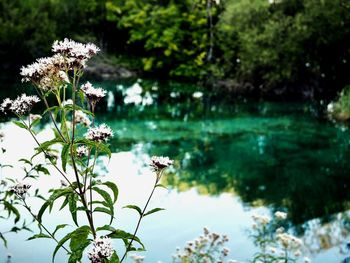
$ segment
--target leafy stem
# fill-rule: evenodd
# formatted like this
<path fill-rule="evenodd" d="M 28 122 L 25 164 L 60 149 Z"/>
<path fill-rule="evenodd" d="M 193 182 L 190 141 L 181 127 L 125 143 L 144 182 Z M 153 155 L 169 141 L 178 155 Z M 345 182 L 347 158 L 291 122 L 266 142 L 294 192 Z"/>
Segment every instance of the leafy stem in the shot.
<path fill-rule="evenodd" d="M 22 202 L 23 200 L 23 205 L 28 211 L 32 216 L 34 220 L 38 223 L 40 227 L 44 229 L 51 238 L 58 244 L 59 244 L 59 242 L 49 230 L 39 221 L 36 215 L 32 212 L 30 208 L 27 204 L 24 198 L 21 198 Z M 70 253 L 70 252 L 66 247 L 62 245 L 63 249 L 68 253 Z"/>
<path fill-rule="evenodd" d="M 138 231 L 141 221 L 142 220 L 144 216 L 149 203 L 160 180 L 162 173 L 163 170 L 159 171 L 157 171 L 156 180 L 150 195 L 149 196 L 145 205 L 139 217 L 135 230 L 131 239 L 128 244 L 125 252 L 120 261 L 120 263 L 125 259 L 130 249 Z"/>

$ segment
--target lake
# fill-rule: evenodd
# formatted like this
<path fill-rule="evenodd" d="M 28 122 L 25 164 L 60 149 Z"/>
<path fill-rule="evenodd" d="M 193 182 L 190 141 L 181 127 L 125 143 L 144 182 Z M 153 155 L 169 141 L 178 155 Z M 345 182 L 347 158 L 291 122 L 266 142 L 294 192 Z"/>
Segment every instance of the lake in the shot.
<path fill-rule="evenodd" d="M 350 132 L 346 127 L 332 123 L 323 117 L 322 107 L 317 104 L 298 102 L 271 102 L 231 98 L 215 92 L 203 94 L 197 86 L 171 82 L 162 83 L 151 80 L 132 80 L 121 82 L 93 82 L 108 90 L 108 97 L 98 106 L 97 123 L 107 123 L 116 133 L 110 142 L 113 153 L 110 161 L 105 158 L 99 159 L 100 174 L 118 183 L 120 190 L 116 226 L 132 232 L 137 220 L 137 214 L 120 208 L 127 204 L 136 204 L 142 206 L 151 190 L 154 177 L 147 164 L 151 155 L 167 155 L 176 161 L 163 179 L 163 183 L 169 189 L 158 189 L 152 202 L 151 207 L 162 207 L 167 209 L 145 219 L 138 235 L 146 245 L 147 251 L 138 254 L 146 256 L 145 262 L 170 262 L 177 247 L 181 247 L 201 234 L 203 227 L 229 236 L 230 258 L 246 263 L 257 250 L 247 232 L 253 222 L 251 218 L 252 213 L 272 214 L 277 211 L 288 212 L 288 224 L 292 232 L 303 238 L 313 262 L 339 262 L 348 256 L 347 243 L 350 239 L 350 195 L 349 186 Z M 55 244 L 50 240 L 24 241 L 33 234 L 26 232 L 8 235 L 9 249 L 0 248 L 0 262 L 5 262 L 6 254 L 12 253 L 12 263 L 49 262 Z M 5 176 L 17 176 L 21 173 L 19 159 L 31 155 L 34 144 L 29 135 L 22 130 L 10 123 L 8 119 L 2 119 L 1 129 L 6 134 L 4 145 L 7 151 L 1 162 L 14 164 L 15 168 L 2 171 Z M 59 184 L 60 178 L 54 174 L 43 178 L 35 185 L 45 192 L 52 186 Z M 46 222 L 50 225 L 68 222 L 67 213 L 56 211 L 50 215 L 45 213 Z M 3 89 L 1 99 L 7 96 L 14 96 L 24 88 L 14 85 L 12 89 Z M 51 136 L 51 129 L 43 123 L 43 130 L 38 136 L 42 140 Z M 39 207 L 39 200 L 28 198 L 34 209 Z M 57 258 L 57 262 L 65 262 L 62 250 Z M 6 222 L 0 229 L 11 226 L 11 222 Z"/>

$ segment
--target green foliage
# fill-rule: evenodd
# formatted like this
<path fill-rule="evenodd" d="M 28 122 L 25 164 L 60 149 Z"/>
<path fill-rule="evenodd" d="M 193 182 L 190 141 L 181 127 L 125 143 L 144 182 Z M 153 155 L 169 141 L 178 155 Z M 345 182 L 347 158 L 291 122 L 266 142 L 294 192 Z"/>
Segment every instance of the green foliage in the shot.
<path fill-rule="evenodd" d="M 135 52 L 140 46 L 145 50 L 140 55 L 144 71 L 151 71 L 166 72 L 173 76 L 197 78 L 206 72 L 206 63 L 207 53 L 209 48 L 207 11 L 205 1 L 154 1 L 121 0 L 107 2 L 107 20 L 116 21 L 117 25 L 120 30 L 127 30 L 129 36 L 127 42 Z M 216 5 L 212 8 L 213 16 L 217 13 Z"/>

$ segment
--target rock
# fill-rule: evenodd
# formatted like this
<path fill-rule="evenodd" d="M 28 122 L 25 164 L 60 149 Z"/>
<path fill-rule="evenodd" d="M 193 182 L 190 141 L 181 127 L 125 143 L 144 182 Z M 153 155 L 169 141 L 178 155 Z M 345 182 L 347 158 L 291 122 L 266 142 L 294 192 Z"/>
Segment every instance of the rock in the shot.
<path fill-rule="evenodd" d="M 85 71 L 87 75 L 95 79 L 102 80 L 117 80 L 129 78 L 136 77 L 136 73 L 118 65 L 114 65 L 109 63 L 105 61 L 98 61 L 87 66 L 86 70 Z"/>

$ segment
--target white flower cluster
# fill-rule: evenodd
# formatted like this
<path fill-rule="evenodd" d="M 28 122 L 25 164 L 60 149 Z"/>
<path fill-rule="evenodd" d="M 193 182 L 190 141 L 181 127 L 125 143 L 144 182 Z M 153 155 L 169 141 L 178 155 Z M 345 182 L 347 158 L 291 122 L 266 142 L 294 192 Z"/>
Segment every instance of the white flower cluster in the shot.
<path fill-rule="evenodd" d="M 87 127 L 91 125 L 91 122 L 87 115 L 82 111 L 80 110 L 76 110 L 75 113 L 75 121 L 76 123 L 80 123 Z"/>
<path fill-rule="evenodd" d="M 151 159 L 150 165 L 154 170 L 155 171 L 159 171 L 173 164 L 173 160 L 169 159 L 169 157 L 157 156 L 152 156 Z"/>
<path fill-rule="evenodd" d="M 188 241 L 182 252 L 179 247 L 176 252 L 173 256 L 173 262 L 224 262 L 224 258 L 228 256 L 229 252 L 228 248 L 224 247 L 225 243 L 229 240 L 227 236 L 218 234 L 210 231 L 206 228 L 204 228 L 204 235 L 199 236 L 199 237 L 192 241 Z M 200 257 L 200 261 L 197 261 L 199 255 Z"/>
<path fill-rule="evenodd" d="M 256 228 L 256 224 L 260 225 L 266 225 L 270 223 L 271 219 L 270 217 L 263 215 L 254 214 L 253 213 L 252 218 L 255 222 L 256 223 L 255 225 L 254 223 L 253 228 Z"/>
<path fill-rule="evenodd" d="M 55 41 L 52 46 L 52 51 L 56 53 L 59 53 L 69 58 L 74 58 L 81 61 L 83 65 L 85 61 L 98 53 L 101 50 L 95 45 L 91 43 L 85 44 L 83 44 L 66 38 L 62 41 Z"/>
<path fill-rule="evenodd" d="M 88 59 L 89 59 L 99 51 L 99 48 L 90 43 L 86 44 L 79 43 L 65 38 L 64 41 L 55 41 L 52 47 L 52 51 L 56 53 L 51 57 L 39 58 L 32 64 L 22 67 L 20 72 L 23 82 L 32 82 L 40 88 L 46 91 L 52 90 L 64 84 L 70 82 L 69 78 L 66 72 L 69 70 L 84 68 Z"/>
<path fill-rule="evenodd" d="M 76 153 L 77 157 L 81 158 L 88 155 L 88 148 L 85 146 L 79 146 L 78 148 L 77 146 Z"/>
<path fill-rule="evenodd" d="M 296 250 L 300 248 L 303 244 L 302 240 L 290 234 L 286 233 L 281 233 L 276 235 L 277 239 L 281 244 L 284 248 L 289 249 Z"/>
<path fill-rule="evenodd" d="M 24 198 L 31 186 L 32 185 L 22 183 L 18 183 L 18 184 L 10 188 L 10 191 L 14 193 L 18 196 L 22 198 Z"/>
<path fill-rule="evenodd" d="M 22 81 L 27 82 L 31 81 L 36 84 L 45 91 L 54 89 L 58 85 L 56 84 L 61 84 L 67 82 L 69 83 L 69 79 L 65 71 L 66 64 L 63 56 L 59 54 L 55 54 L 55 55 L 51 57 L 39 58 L 33 63 L 25 67 L 21 68 Z"/>
<path fill-rule="evenodd" d="M 8 98 L 4 99 L 0 106 L 0 110 L 6 113 L 9 111 L 11 111 L 16 114 L 19 115 L 24 115 L 30 112 L 33 106 L 41 100 L 36 96 L 28 96 L 25 94 L 23 94 L 19 96 L 14 100 L 12 100 Z"/>
<path fill-rule="evenodd" d="M 106 142 L 109 138 L 113 136 L 113 132 L 110 127 L 109 128 L 106 124 L 102 124 L 99 126 L 94 128 L 90 128 L 86 134 L 85 133 L 85 137 L 86 139 L 98 142 Z"/>
<path fill-rule="evenodd" d="M 88 256 L 89 260 L 93 263 L 100 263 L 105 261 L 103 260 L 109 260 L 112 255 L 114 251 L 111 242 L 110 238 L 106 237 L 102 237 L 100 238 L 96 238 L 93 243 L 93 247 L 89 253 L 88 251 Z"/>
<path fill-rule="evenodd" d="M 89 100 L 92 105 L 94 105 L 102 98 L 106 96 L 106 92 L 104 89 L 100 88 L 94 88 L 92 84 L 89 82 L 87 82 L 81 86 L 81 89 L 82 91 Z"/>

